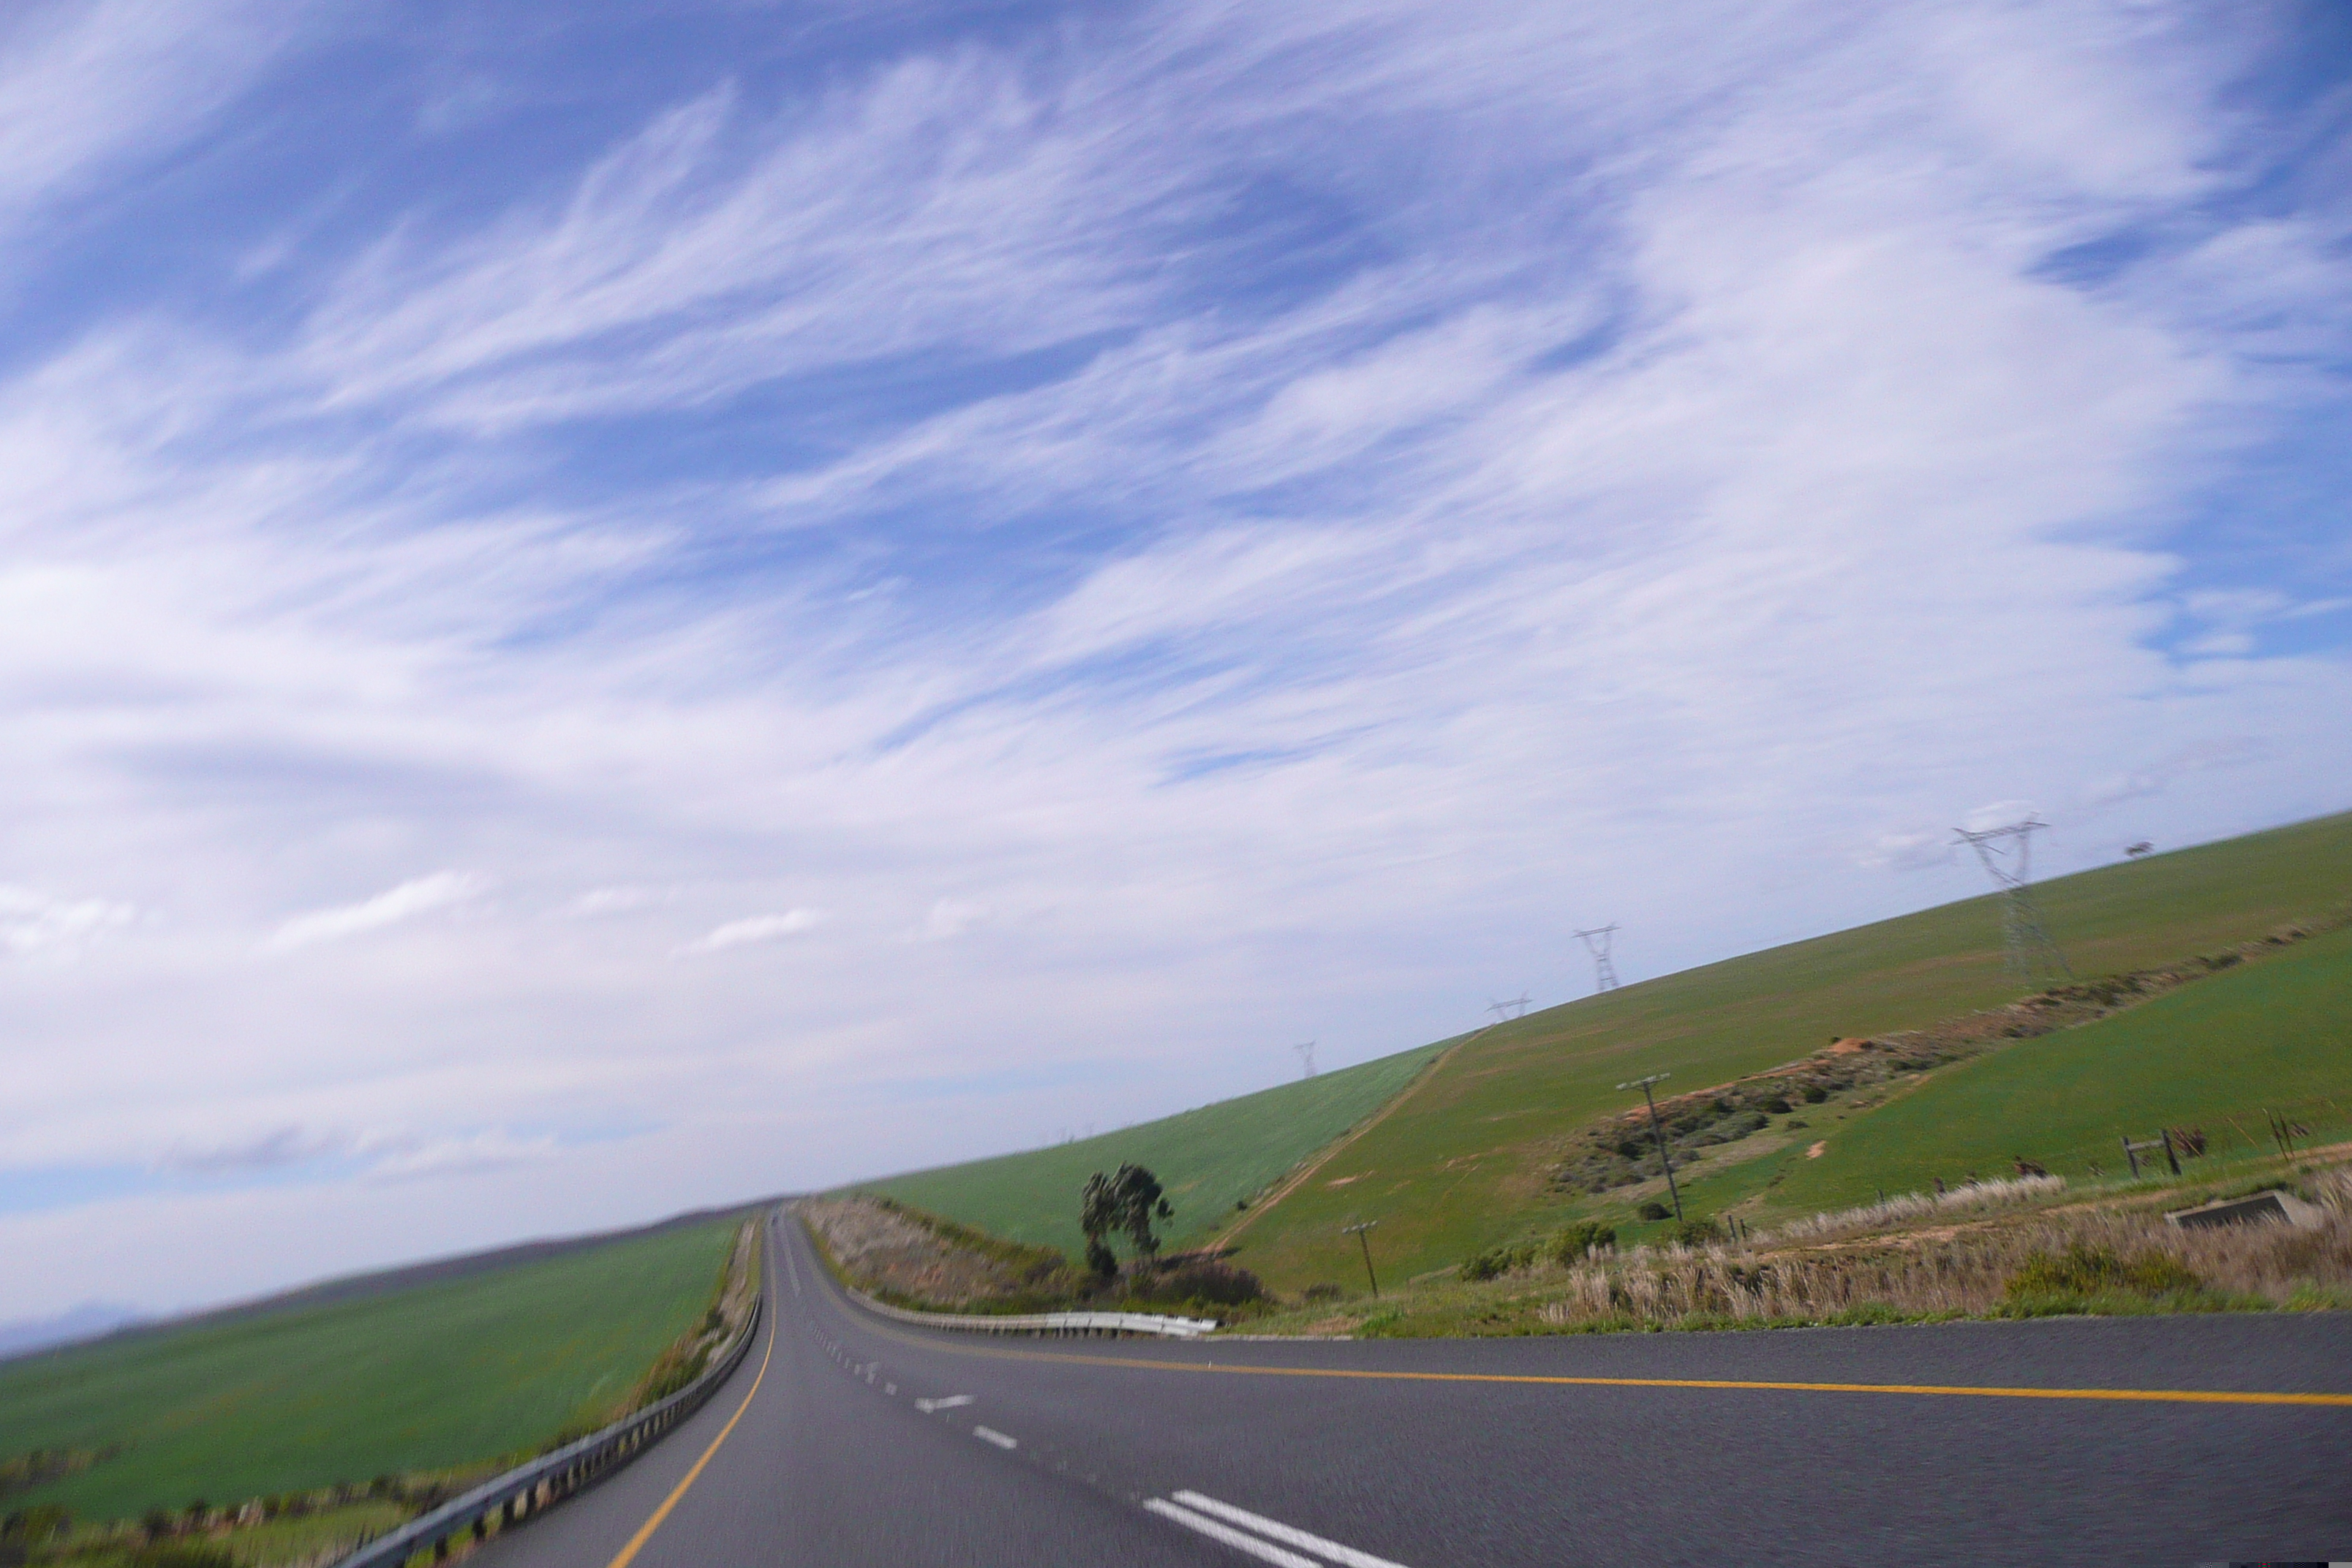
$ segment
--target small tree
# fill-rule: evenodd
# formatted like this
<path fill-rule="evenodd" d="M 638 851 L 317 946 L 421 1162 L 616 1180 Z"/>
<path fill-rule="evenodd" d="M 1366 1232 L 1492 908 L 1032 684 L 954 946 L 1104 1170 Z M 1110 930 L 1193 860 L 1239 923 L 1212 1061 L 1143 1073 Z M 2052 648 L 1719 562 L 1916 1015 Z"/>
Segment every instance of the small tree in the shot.
<path fill-rule="evenodd" d="M 1172 1218 L 1172 1208 L 1165 1200 L 1161 1184 L 1148 1168 L 1124 1163 L 1115 1173 L 1094 1173 L 1082 1193 L 1081 1227 L 1087 1237 L 1087 1264 L 1099 1277 L 1108 1279 L 1118 1271 L 1118 1259 L 1107 1238 L 1114 1232 L 1125 1231 L 1139 1260 L 1155 1257 L 1160 1244 L 1152 1228 L 1154 1219 Z"/>

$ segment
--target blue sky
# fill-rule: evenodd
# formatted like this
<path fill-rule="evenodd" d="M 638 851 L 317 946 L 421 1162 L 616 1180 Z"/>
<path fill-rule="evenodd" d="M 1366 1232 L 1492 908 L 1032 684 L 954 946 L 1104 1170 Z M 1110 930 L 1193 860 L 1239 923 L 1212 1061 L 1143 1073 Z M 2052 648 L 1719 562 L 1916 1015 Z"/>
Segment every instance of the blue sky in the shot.
<path fill-rule="evenodd" d="M 11 751 L 0 778 L 0 1258 L 2 1320 L 96 1299 L 168 1308 L 381 1262 L 1024 1145 L 1263 1086 L 1307 1037 L 1331 1066 L 1454 1033 L 1497 996 L 1584 990 L 1575 927 L 1615 920 L 1629 979 L 1976 891 L 1950 829 L 2038 809 L 2053 870 L 2352 806 L 2352 530 L 2347 521 L 2352 30 L 2331 6 L 1380 4 L 1270 6 L 310 5 L 110 0 L 15 8 L 0 48 L 0 687 Z"/>

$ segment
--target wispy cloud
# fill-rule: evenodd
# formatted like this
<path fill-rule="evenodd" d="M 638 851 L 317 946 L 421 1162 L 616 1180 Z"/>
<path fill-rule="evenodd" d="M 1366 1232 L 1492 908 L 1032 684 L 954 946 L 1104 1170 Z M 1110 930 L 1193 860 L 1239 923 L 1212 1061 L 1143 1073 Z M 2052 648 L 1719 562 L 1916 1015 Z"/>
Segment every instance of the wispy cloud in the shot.
<path fill-rule="evenodd" d="M 58 899 L 31 889 L 0 883 L 0 951 L 15 957 L 56 960 L 70 959 L 110 933 L 131 925 L 140 917 L 132 905 L 99 899 Z"/>
<path fill-rule="evenodd" d="M 359 903 L 314 910 L 293 918 L 279 926 L 264 945 L 267 952 L 282 952 L 362 934 L 467 904 L 488 891 L 488 879 L 473 873 L 446 870 L 406 881 Z"/>
<path fill-rule="evenodd" d="M 722 923 L 703 936 L 675 950 L 681 954 L 706 953 L 803 934 L 823 926 L 829 918 L 825 911 L 809 909 L 794 909 L 784 912 L 749 917 Z"/>
<path fill-rule="evenodd" d="M 315 1131 L 289 1124 L 255 1136 L 223 1144 L 179 1145 L 166 1152 L 158 1163 L 162 1168 L 174 1173 L 212 1176 L 274 1171 L 295 1166 L 349 1148 L 351 1140 L 338 1133 Z"/>

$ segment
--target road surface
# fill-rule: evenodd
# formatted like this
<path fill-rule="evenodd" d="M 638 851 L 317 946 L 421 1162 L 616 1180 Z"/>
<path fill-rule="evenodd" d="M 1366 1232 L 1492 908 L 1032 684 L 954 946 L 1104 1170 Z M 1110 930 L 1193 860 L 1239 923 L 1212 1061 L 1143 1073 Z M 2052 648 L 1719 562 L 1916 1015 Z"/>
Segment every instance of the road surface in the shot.
<path fill-rule="evenodd" d="M 2234 1315 L 1792 1331 L 1328 1343 L 995 1341 L 910 1329 L 866 1314 L 833 1288 L 795 1221 L 772 1230 L 770 1313 L 760 1341 L 719 1395 L 652 1452 L 581 1497 L 488 1543 L 484 1568 L 707 1568 L 1086 1564 L 1360 1568 L 1594 1563 L 2179 1563 L 2352 1556 L 2352 1315 Z"/>

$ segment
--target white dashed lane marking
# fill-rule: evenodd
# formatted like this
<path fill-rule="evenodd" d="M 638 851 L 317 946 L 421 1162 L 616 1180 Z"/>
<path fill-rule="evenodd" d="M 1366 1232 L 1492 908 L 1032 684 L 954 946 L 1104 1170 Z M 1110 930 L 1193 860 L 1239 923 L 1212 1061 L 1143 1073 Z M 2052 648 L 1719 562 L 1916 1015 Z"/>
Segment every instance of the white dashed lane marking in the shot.
<path fill-rule="evenodd" d="M 976 1426 L 973 1429 L 973 1436 L 1003 1449 L 1011 1450 L 1018 1447 L 1017 1439 L 984 1426 Z"/>
<path fill-rule="evenodd" d="M 968 1394 L 957 1394 L 936 1399 L 918 1399 L 914 1402 L 917 1409 L 924 1414 L 964 1406 L 976 1403 L 975 1396 Z"/>
<path fill-rule="evenodd" d="M 1154 1498 L 1144 1504 L 1148 1510 L 1260 1560 L 1286 1568 L 1403 1568 L 1400 1564 L 1191 1490 L 1176 1492 L 1173 1500 Z"/>

